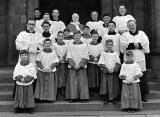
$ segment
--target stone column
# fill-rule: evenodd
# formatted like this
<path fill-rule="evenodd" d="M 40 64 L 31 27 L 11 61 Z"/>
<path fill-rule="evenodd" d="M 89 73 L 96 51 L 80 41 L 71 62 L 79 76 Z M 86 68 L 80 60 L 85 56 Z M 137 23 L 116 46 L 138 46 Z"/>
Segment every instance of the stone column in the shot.
<path fill-rule="evenodd" d="M 151 0 L 152 13 L 151 16 L 152 23 L 151 28 L 152 28 L 151 31 L 152 36 L 151 51 L 151 68 L 152 72 L 156 78 L 157 77 L 160 78 L 160 63 L 159 65 L 160 57 L 160 0 Z"/>

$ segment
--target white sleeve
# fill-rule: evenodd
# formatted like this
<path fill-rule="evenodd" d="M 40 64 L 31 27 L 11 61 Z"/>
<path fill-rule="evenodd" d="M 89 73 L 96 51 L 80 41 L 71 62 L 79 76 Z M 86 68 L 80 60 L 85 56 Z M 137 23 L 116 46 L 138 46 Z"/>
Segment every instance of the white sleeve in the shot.
<path fill-rule="evenodd" d="M 28 69 L 28 74 L 27 75 L 34 77 L 35 80 L 37 78 L 36 71 L 36 70 L 33 64 L 31 62 Z"/>
<path fill-rule="evenodd" d="M 100 56 L 100 58 L 98 62 L 98 64 L 105 64 L 105 57 L 103 51 Z"/>
<path fill-rule="evenodd" d="M 120 38 L 120 52 L 123 53 L 124 53 L 124 52 L 128 46 L 127 38 L 126 38 L 124 34 L 125 34 L 124 32 Z"/>
<path fill-rule="evenodd" d="M 142 33 L 142 43 L 141 44 L 145 53 L 149 53 L 150 51 L 149 44 L 149 40 L 147 36 L 143 31 Z"/>
<path fill-rule="evenodd" d="M 18 50 L 28 50 L 29 46 L 29 43 L 25 40 L 25 36 L 22 31 L 21 33 L 19 33 L 15 41 L 17 51 Z"/>
<path fill-rule="evenodd" d="M 15 80 L 15 77 L 19 75 L 21 75 L 19 69 L 19 62 L 15 67 L 13 74 L 13 80 Z"/>
<path fill-rule="evenodd" d="M 120 72 L 119 77 L 123 75 L 125 75 L 126 77 L 125 70 L 125 64 L 122 64 Z"/>
<path fill-rule="evenodd" d="M 87 46 L 88 45 L 84 44 L 83 54 L 83 58 L 88 59 L 89 59 L 88 50 Z"/>
<path fill-rule="evenodd" d="M 121 64 L 120 59 L 118 53 L 115 54 L 116 63 L 117 63 Z"/>
<path fill-rule="evenodd" d="M 138 63 L 136 63 L 135 70 L 136 74 L 135 72 L 135 75 L 140 75 L 140 77 L 144 75 L 143 74 L 140 68 Z"/>

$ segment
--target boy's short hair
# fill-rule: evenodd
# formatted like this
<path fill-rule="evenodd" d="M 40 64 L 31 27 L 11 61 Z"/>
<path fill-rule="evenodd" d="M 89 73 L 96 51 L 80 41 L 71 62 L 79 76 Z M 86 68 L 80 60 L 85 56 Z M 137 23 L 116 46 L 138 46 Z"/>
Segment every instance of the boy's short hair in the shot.
<path fill-rule="evenodd" d="M 109 39 L 105 41 L 105 45 L 106 44 L 111 42 L 113 45 L 113 40 L 111 39 Z"/>
<path fill-rule="evenodd" d="M 51 39 L 47 38 L 44 40 L 44 45 L 46 41 L 48 41 L 52 42 Z"/>
<path fill-rule="evenodd" d="M 126 52 L 126 56 L 134 56 L 133 52 L 129 50 L 129 51 Z"/>
<path fill-rule="evenodd" d="M 83 28 L 83 29 L 87 28 L 90 29 L 89 26 L 85 25 Z"/>
<path fill-rule="evenodd" d="M 51 25 L 49 22 L 45 21 L 44 21 L 41 26 L 45 25 L 43 24 L 48 24 L 50 27 Z"/>
<path fill-rule="evenodd" d="M 98 34 L 99 36 L 99 34 L 96 30 L 92 29 L 94 30 L 91 30 L 90 34 L 93 35 L 94 34 Z"/>
<path fill-rule="evenodd" d="M 63 31 L 59 31 L 58 34 L 59 35 L 61 33 L 65 34 L 64 33 Z"/>
<path fill-rule="evenodd" d="M 19 55 L 26 54 L 28 55 L 29 54 L 27 50 L 21 50 L 19 53 Z"/>
<path fill-rule="evenodd" d="M 37 11 L 39 11 L 40 13 L 40 9 L 38 8 L 34 8 L 34 12 Z"/>
<path fill-rule="evenodd" d="M 66 28 L 62 31 L 65 32 L 69 32 L 71 31 L 67 28 Z"/>
<path fill-rule="evenodd" d="M 33 18 L 28 18 L 27 20 L 27 24 L 29 21 L 33 21 L 35 22 L 37 21 Z"/>
<path fill-rule="evenodd" d="M 112 23 L 116 26 L 116 23 L 114 21 L 110 21 L 109 24 Z"/>
<path fill-rule="evenodd" d="M 111 14 L 109 13 L 105 13 L 104 12 L 103 17 L 107 16 L 111 17 Z"/>
<path fill-rule="evenodd" d="M 78 30 L 79 31 L 74 32 L 74 36 L 76 34 L 80 34 L 82 33 Z"/>

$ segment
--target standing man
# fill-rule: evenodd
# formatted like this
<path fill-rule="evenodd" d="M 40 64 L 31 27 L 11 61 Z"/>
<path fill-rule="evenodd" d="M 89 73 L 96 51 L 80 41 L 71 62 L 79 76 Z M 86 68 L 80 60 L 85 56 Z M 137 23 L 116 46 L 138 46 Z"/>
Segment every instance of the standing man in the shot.
<path fill-rule="evenodd" d="M 34 31 L 36 23 L 34 19 L 29 19 L 27 22 L 26 28 L 27 26 L 26 30 L 19 33 L 15 41 L 16 45 L 16 49 L 20 51 L 23 50 L 27 50 L 29 53 L 29 59 L 32 64 L 36 67 L 36 60 L 38 48 L 39 50 L 42 45 L 41 36 L 39 33 L 37 33 Z"/>
<path fill-rule="evenodd" d="M 41 13 L 39 8 L 35 8 L 34 11 L 34 19 L 37 20 L 41 20 Z"/>
<path fill-rule="evenodd" d="M 52 33 L 56 33 L 56 35 L 57 37 L 57 33 L 60 31 L 63 31 L 66 27 L 64 23 L 65 22 L 60 21 L 59 18 L 59 10 L 58 9 L 54 9 L 52 13 L 53 19 L 51 26 L 52 24 L 51 28 L 50 28 Z"/>
<path fill-rule="evenodd" d="M 124 59 L 125 57 L 126 59 L 125 54 L 127 50 L 131 50 L 133 52 L 134 56 L 134 61 L 138 63 L 140 67 L 142 72 L 143 72 L 143 76 L 140 79 L 140 87 L 141 91 L 142 101 L 147 102 L 148 100 L 149 89 L 148 82 L 146 75 L 146 63 L 145 54 L 149 53 L 150 52 L 149 45 L 149 40 L 145 33 L 142 31 L 137 29 L 136 21 L 134 20 L 129 20 L 127 24 L 129 30 L 128 32 L 124 32 L 122 35 L 121 44 L 122 51 L 124 52 Z"/>

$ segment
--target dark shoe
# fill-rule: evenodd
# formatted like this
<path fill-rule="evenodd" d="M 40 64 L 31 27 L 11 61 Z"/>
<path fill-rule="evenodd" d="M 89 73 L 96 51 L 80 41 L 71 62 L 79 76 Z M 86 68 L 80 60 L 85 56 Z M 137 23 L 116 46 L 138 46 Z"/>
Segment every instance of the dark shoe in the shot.
<path fill-rule="evenodd" d="M 116 104 L 118 103 L 114 100 L 112 100 L 111 103 Z"/>
<path fill-rule="evenodd" d="M 86 99 L 82 99 L 81 102 L 83 103 L 87 103 L 89 101 Z"/>
<path fill-rule="evenodd" d="M 142 101 L 144 102 L 148 102 L 148 99 L 147 98 L 143 98 Z"/>
<path fill-rule="evenodd" d="M 108 104 L 108 100 L 105 100 L 104 103 L 104 105 Z"/>

